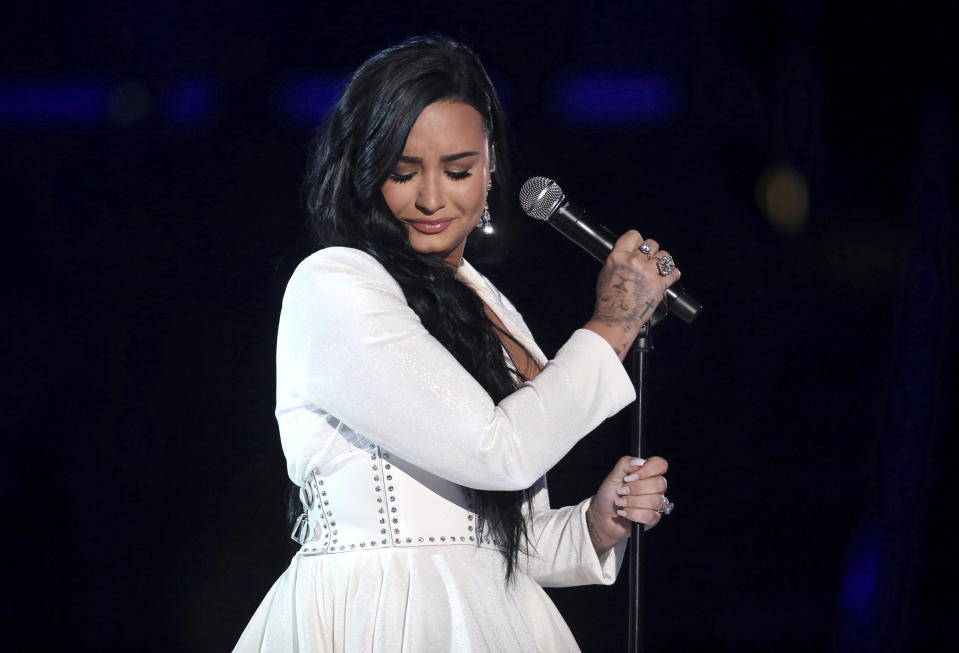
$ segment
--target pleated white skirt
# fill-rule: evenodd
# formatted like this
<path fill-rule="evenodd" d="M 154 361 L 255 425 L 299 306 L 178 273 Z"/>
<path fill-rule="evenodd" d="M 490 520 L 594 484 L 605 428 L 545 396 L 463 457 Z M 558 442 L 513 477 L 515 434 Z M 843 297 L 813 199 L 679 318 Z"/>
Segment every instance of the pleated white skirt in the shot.
<path fill-rule="evenodd" d="M 508 587 L 505 582 L 503 556 L 496 550 L 464 545 L 381 549 L 322 555 L 297 555 L 263 600 L 240 638 L 234 652 L 358 653 L 535 652 L 562 653 L 580 651 L 569 629 L 542 587 L 520 571 Z"/>

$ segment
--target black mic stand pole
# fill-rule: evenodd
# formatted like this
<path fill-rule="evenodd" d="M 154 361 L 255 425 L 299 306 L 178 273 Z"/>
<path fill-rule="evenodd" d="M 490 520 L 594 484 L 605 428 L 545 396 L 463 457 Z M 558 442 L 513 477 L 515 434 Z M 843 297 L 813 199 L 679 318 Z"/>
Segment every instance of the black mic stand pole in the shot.
<path fill-rule="evenodd" d="M 641 329 L 633 345 L 632 354 L 631 375 L 636 393 L 636 400 L 632 416 L 632 426 L 630 452 L 637 457 L 642 458 L 646 449 L 645 432 L 646 385 L 648 368 L 648 355 L 652 350 L 650 319 Z M 642 592 L 643 568 L 641 564 L 642 541 L 644 529 L 642 524 L 633 522 L 629 546 L 629 599 L 627 649 L 627 653 L 640 653 L 644 650 L 640 634 L 643 615 Z"/>
<path fill-rule="evenodd" d="M 637 395 L 633 416 L 633 432 L 631 438 L 631 450 L 636 457 L 642 458 L 645 448 L 646 381 L 648 372 L 647 355 L 652 349 L 650 328 L 671 312 L 688 324 L 698 316 L 702 305 L 679 286 L 665 289 L 663 298 L 651 317 L 641 329 L 633 347 L 631 375 Z M 546 211 L 548 223 L 603 264 L 616 243 L 616 236 L 604 226 L 591 224 L 583 219 L 584 213 L 573 207 L 560 192 L 556 207 Z M 629 547 L 629 576 L 630 588 L 627 653 L 641 653 L 643 648 L 640 636 L 640 627 L 643 616 L 642 591 L 641 543 L 643 535 L 642 524 L 632 523 Z M 521 194 L 525 212 L 537 219 L 545 219 L 538 210 L 532 212 Z M 557 188 L 554 182 L 543 179 Z M 537 199 L 531 206 L 539 204 Z"/>

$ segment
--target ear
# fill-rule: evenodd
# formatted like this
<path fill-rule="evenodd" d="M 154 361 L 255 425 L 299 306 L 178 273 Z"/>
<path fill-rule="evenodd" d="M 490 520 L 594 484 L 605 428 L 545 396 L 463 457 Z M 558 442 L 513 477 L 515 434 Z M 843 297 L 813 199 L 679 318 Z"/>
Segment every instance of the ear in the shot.
<path fill-rule="evenodd" d="M 496 162 L 495 145 L 491 144 L 490 147 L 490 173 L 492 174 L 496 169 Z"/>

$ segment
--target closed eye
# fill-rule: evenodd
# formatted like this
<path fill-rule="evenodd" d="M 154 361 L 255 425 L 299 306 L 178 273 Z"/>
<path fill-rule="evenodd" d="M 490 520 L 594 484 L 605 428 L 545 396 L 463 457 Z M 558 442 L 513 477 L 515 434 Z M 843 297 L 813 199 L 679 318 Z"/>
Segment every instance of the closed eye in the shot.
<path fill-rule="evenodd" d="M 416 172 L 411 172 L 406 174 L 392 173 L 390 175 L 390 180 L 396 183 L 405 183 L 411 180 L 415 176 Z M 468 170 L 463 171 L 445 171 L 444 174 L 451 179 L 456 180 L 462 180 L 472 176 L 473 173 Z"/>

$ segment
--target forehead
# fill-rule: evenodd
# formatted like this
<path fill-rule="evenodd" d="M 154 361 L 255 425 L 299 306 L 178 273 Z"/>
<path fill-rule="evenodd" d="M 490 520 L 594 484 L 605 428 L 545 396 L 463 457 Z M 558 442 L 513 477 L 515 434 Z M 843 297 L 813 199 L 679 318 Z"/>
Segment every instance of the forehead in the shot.
<path fill-rule="evenodd" d="M 432 152 L 440 155 L 468 151 L 486 151 L 487 137 L 484 122 L 478 111 L 470 105 L 457 102 L 437 102 L 427 106 L 421 113 L 415 122 L 408 136 L 404 150 L 404 155 L 419 156 Z"/>

